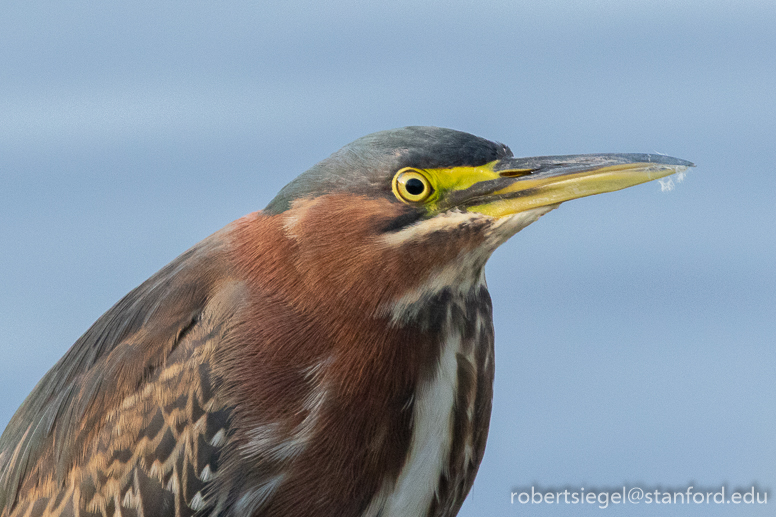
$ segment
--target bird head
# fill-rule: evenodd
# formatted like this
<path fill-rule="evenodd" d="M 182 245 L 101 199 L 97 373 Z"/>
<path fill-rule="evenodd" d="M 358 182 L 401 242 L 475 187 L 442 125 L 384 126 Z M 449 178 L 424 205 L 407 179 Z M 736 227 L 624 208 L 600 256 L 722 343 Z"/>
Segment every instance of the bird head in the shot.
<path fill-rule="evenodd" d="M 479 276 L 488 257 L 504 241 L 562 203 L 576 198 L 617 190 L 667 176 L 693 165 L 689 162 L 658 154 L 597 154 L 515 158 L 508 146 L 463 132 L 435 127 L 407 127 L 373 133 L 344 147 L 286 185 L 264 210 L 264 214 L 284 218 L 286 231 L 296 239 L 304 261 L 305 249 L 312 260 L 301 268 L 321 273 L 309 280 L 316 282 L 335 277 L 335 284 L 321 290 L 330 298 L 341 292 L 347 300 L 362 300 L 362 293 L 393 296 L 392 314 L 397 320 L 406 319 L 429 298 L 444 289 L 469 289 Z M 375 282 L 376 275 L 393 279 L 389 282 Z"/>

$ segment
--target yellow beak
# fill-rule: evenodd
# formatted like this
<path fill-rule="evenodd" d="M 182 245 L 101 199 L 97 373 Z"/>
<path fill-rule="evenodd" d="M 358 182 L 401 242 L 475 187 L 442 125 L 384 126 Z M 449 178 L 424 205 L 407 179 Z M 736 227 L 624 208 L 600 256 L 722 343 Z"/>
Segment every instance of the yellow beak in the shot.
<path fill-rule="evenodd" d="M 667 156 L 651 154 L 593 154 L 524 158 L 508 158 L 489 163 L 478 173 L 480 181 L 469 183 L 465 188 L 448 191 L 444 204 L 472 212 L 476 212 L 495 217 L 500 217 L 539 207 L 557 204 L 573 199 L 618 190 L 681 172 L 695 165 L 691 162 Z"/>

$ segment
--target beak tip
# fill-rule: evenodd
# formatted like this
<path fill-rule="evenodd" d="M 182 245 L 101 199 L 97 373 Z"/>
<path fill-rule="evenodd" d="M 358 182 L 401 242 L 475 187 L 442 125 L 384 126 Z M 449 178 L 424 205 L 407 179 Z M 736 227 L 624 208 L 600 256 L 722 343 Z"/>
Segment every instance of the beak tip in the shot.
<path fill-rule="evenodd" d="M 619 155 L 626 159 L 626 163 L 640 162 L 651 163 L 658 165 L 663 165 L 685 167 L 695 167 L 694 163 L 689 161 L 662 154 L 625 154 Z"/>
<path fill-rule="evenodd" d="M 697 165 L 690 161 L 672 157 L 663 155 L 651 155 L 660 157 L 660 160 L 658 160 L 658 163 L 669 165 L 679 166 L 686 167 L 694 167 Z"/>

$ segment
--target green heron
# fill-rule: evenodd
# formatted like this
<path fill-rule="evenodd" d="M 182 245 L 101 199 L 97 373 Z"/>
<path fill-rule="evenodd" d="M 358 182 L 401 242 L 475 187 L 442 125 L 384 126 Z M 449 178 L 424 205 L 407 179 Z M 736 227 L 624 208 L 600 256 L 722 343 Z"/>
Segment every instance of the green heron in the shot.
<path fill-rule="evenodd" d="M 490 254 L 511 236 L 567 200 L 623 188 L 670 175 L 693 164 L 683 160 L 652 154 L 610 154 L 515 158 L 508 147 L 463 132 L 431 127 L 409 127 L 371 134 L 348 145 L 290 182 L 263 210 L 238 219 L 181 255 L 106 311 L 42 379 L 15 414 L 0 439 L 0 516 L 52 516 L 159 517 L 188 515 L 379 517 L 455 516 L 470 489 L 483 456 L 490 419 L 494 362 L 491 304 L 483 271 Z"/>

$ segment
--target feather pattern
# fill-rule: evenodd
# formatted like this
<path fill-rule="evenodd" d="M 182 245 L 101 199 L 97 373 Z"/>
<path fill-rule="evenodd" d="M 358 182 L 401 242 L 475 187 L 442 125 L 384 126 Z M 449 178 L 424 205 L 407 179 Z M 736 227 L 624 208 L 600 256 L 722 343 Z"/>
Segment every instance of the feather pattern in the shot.
<path fill-rule="evenodd" d="M 214 477 L 220 444 L 210 442 L 227 427 L 229 410 L 216 393 L 209 363 L 213 347 L 227 330 L 231 318 L 224 297 L 234 295 L 235 288 L 226 289 L 218 257 L 223 256 L 222 235 L 218 233 L 187 252 L 122 299 L 97 322 L 46 375 L 20 407 L 0 439 L 0 508 L 3 515 L 56 515 L 82 512 L 111 514 L 116 507 L 129 514 L 139 511 L 144 503 L 154 506 L 163 499 L 175 504 L 176 512 L 184 514 L 204 469 L 208 477 Z M 164 487 L 179 488 L 163 496 Z"/>

